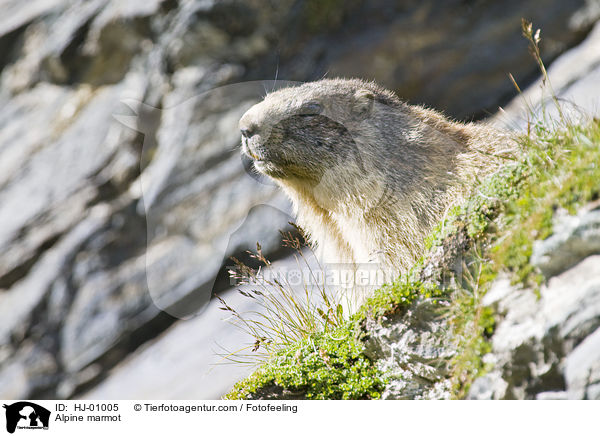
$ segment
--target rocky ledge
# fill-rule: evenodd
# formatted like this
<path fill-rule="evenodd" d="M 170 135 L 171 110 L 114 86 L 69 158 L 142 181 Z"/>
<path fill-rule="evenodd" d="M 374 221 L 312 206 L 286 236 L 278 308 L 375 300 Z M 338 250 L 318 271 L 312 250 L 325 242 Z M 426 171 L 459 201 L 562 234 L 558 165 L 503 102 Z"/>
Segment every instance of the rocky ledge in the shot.
<path fill-rule="evenodd" d="M 538 292 L 512 286 L 507 278 L 498 280 L 484 298 L 484 304 L 493 307 L 500 318 L 491 340 L 492 350 L 485 360 L 493 369 L 474 383 L 468 396 L 473 399 L 600 399 L 600 203 L 596 203 L 575 215 L 559 214 L 554 225 L 555 234 L 543 241 L 536 241 L 531 262 L 542 270 L 547 282 Z"/>

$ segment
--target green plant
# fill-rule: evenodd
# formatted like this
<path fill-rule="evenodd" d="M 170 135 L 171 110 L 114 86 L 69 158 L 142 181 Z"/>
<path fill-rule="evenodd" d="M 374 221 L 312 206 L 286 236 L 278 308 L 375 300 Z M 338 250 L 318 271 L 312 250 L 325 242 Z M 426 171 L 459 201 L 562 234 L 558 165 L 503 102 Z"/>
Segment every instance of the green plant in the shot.
<path fill-rule="evenodd" d="M 353 322 L 349 321 L 342 326 L 328 333 L 319 333 L 296 342 L 285 349 L 281 349 L 248 378 L 238 383 L 225 398 L 230 399 L 239 399 L 252 398 L 255 393 L 268 386 L 276 386 L 283 390 L 289 391 L 292 395 L 310 399 L 378 399 L 387 381 L 384 376 L 364 353 L 364 345 L 355 333 L 359 331 Z"/>
<path fill-rule="evenodd" d="M 240 313 L 222 298 L 217 296 L 221 304 L 220 309 L 229 313 L 232 324 L 246 332 L 253 338 L 253 342 L 242 349 L 224 354 L 225 359 L 238 363 L 262 363 L 275 356 L 279 352 L 300 341 L 306 340 L 317 334 L 330 332 L 344 325 L 348 318 L 347 308 L 351 306 L 347 296 L 327 286 L 322 275 L 317 274 L 310 260 L 315 258 L 299 228 L 300 237 L 291 232 L 282 232 L 283 245 L 293 249 L 298 273 L 302 273 L 303 283 L 301 292 L 291 284 L 287 275 L 274 273 L 271 269 L 271 262 L 263 256 L 261 246 L 257 243 L 257 251 L 248 253 L 261 264 L 260 268 L 254 269 L 232 257 L 237 269 L 230 270 L 230 275 L 241 285 L 245 285 L 246 290 L 238 289 L 240 294 L 256 302 L 256 310 Z M 317 270 L 323 270 L 315 259 Z"/>

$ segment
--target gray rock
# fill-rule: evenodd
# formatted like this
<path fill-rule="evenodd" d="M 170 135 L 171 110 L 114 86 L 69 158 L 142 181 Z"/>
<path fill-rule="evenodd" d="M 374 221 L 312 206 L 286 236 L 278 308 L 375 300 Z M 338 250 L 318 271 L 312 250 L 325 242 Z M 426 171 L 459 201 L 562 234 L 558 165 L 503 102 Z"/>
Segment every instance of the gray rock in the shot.
<path fill-rule="evenodd" d="M 564 211 L 556 214 L 553 225 L 553 235 L 542 241 L 535 241 L 531 258 L 531 263 L 539 268 L 547 279 L 571 267 L 591 254 L 600 253 L 600 210 L 583 210 L 573 217 Z"/>
<path fill-rule="evenodd" d="M 10 289 L 0 294 L 0 315 L 3 321 L 0 327 L 0 340 L 4 343 L 8 342 L 11 334 L 21 338 L 27 330 L 27 319 L 41 302 L 53 283 L 66 268 L 68 268 L 85 240 L 94 232 L 108 219 L 110 211 L 107 207 L 99 206 L 89 211 L 89 218 L 81 221 L 55 248 L 44 255 L 36 264 L 26 278 Z"/>
<path fill-rule="evenodd" d="M 563 391 L 556 391 L 554 392 L 542 392 L 537 394 L 536 396 L 536 400 L 564 400 L 568 399 L 567 393 Z"/>
<path fill-rule="evenodd" d="M 489 400 L 496 399 L 505 395 L 509 384 L 504 380 L 498 372 L 491 372 L 493 373 L 483 375 L 475 380 L 470 387 L 467 398 L 473 400 L 473 399 L 482 400 Z"/>
<path fill-rule="evenodd" d="M 106 206 L 97 206 L 88 211 L 86 217 L 36 262 L 27 276 L 11 289 L 0 294 L 0 312 L 3 322 L 0 328 L 0 346 L 8 356 L 0 359 L 0 394 L 7 398 L 23 398 L 36 392 L 52 389 L 59 379 L 61 364 L 56 355 L 56 329 L 62 320 L 66 307 L 56 308 L 44 315 L 47 301 L 60 284 L 61 278 L 67 272 L 85 241 L 109 219 L 110 209 Z"/>
<path fill-rule="evenodd" d="M 573 394 L 569 384 L 585 389 L 588 384 L 596 383 L 595 379 L 582 382 L 580 376 L 590 368 L 595 355 L 589 352 L 591 346 L 585 346 L 580 353 L 575 354 L 578 347 L 593 339 L 589 336 L 600 326 L 600 255 L 588 257 L 570 269 L 554 277 L 541 289 L 539 298 L 531 290 L 511 288 L 505 279 L 496 283 L 484 301 L 495 307 L 500 317 L 493 336 L 491 356 L 485 356 L 495 366 L 492 371 L 474 382 L 469 394 L 470 399 L 532 399 L 546 391 L 566 392 L 570 398 Z M 565 367 L 574 354 L 570 382 Z"/>
<path fill-rule="evenodd" d="M 47 118 L 27 117 L 22 124 L 16 124 L 15 133 L 24 132 L 23 139 L 30 152 L 25 156 L 15 151 L 14 137 L 7 134 L 4 145 L 0 149 L 14 163 L 20 163 L 18 169 L 11 171 L 5 180 L 0 196 L 3 206 L 0 212 L 0 286 L 8 287 L 23 276 L 43 251 L 49 248 L 57 238 L 77 223 L 86 208 L 104 194 L 101 189 L 106 179 L 127 177 L 138 162 L 129 162 L 128 168 L 113 167 L 120 175 L 106 173 L 106 167 L 128 151 L 123 145 L 134 140 L 135 133 L 112 120 L 112 114 L 117 110 L 122 93 L 142 95 L 144 88 L 144 83 L 139 76 L 131 75 L 129 79 L 120 86 L 97 92 L 89 104 L 84 103 L 93 96 L 92 91 L 84 87 L 69 95 L 44 86 L 42 90 L 34 89 L 21 106 L 17 105 L 15 111 L 30 110 L 35 101 L 49 94 L 52 98 L 44 109 Z M 40 122 L 44 133 L 30 133 L 30 122 Z M 81 146 L 80 138 L 86 138 L 85 146 Z"/>
<path fill-rule="evenodd" d="M 50 351 L 30 340 L 24 340 L 11 357 L 10 362 L 2 368 L 2 377 L 0 377 L 0 392 L 4 398 L 11 399 L 21 398 L 24 393 L 42 392 L 52 385 L 56 383 L 60 369 L 55 357 Z"/>
<path fill-rule="evenodd" d="M 277 230 L 286 228 L 291 215 L 289 202 L 273 183 L 262 183 L 252 178 L 243 164 L 238 148 L 239 136 L 235 127 L 240 116 L 257 98 L 263 89 L 261 84 L 255 83 L 225 86 L 209 91 L 200 92 L 190 98 L 190 94 L 198 91 L 198 84 L 204 75 L 200 68 L 188 67 L 176 76 L 176 87 L 165 99 L 165 109 L 159 111 L 161 123 L 156 132 L 157 144 L 153 151 L 154 157 L 140 178 L 144 212 L 146 217 L 149 244 L 168 238 L 188 237 L 197 248 L 197 258 L 189 263 L 198 270 L 189 278 L 199 287 L 212 288 L 217 272 L 229 256 L 255 246 L 259 240 L 266 253 L 279 251 L 280 245 Z M 177 318 L 190 317 L 189 307 L 182 311 L 177 303 L 178 299 L 188 297 L 171 288 L 169 299 L 172 303 L 158 303 L 161 308 Z M 162 284 L 164 280 L 160 274 L 155 274 L 149 270 L 148 287 L 155 301 L 166 300 Z M 153 146 L 145 141 L 144 148 Z"/>
<path fill-rule="evenodd" d="M 371 321 L 367 325 L 366 355 L 377 362 L 378 367 L 390 377 L 390 383 L 386 386 L 381 399 L 443 399 L 449 397 L 451 387 L 447 378 L 448 372 L 448 363 L 455 354 L 455 349 L 452 345 L 453 338 L 449 333 L 445 322 L 439 315 L 439 309 L 428 300 L 416 302 L 406 311 L 383 321 Z"/>
<path fill-rule="evenodd" d="M 542 30 L 544 58 L 546 62 L 560 54 L 560 48 L 574 43 L 577 38 L 572 32 L 579 26 L 590 25 L 582 20 L 569 20 L 583 8 L 586 2 L 568 2 L 538 1 L 534 2 L 506 1 L 501 4 L 485 1 L 470 4 L 463 8 L 456 2 L 438 2 L 423 4 L 416 2 L 395 7 L 390 3 L 373 7 L 386 10 L 391 19 L 378 23 L 378 27 L 361 30 L 357 22 L 357 28 L 336 52 L 326 52 L 331 59 L 327 67 L 329 74 L 345 76 L 350 73 L 363 77 L 373 77 L 377 82 L 395 90 L 404 98 L 441 109 L 457 117 L 467 117 L 475 111 L 483 115 L 497 112 L 498 96 L 507 99 L 517 94 L 507 77 L 508 72 L 512 73 L 524 88 L 527 84 L 527 76 L 532 77 L 536 71 L 535 62 L 527 52 L 526 43 L 520 34 L 520 19 L 526 17 Z M 348 15 L 366 13 L 359 8 L 353 11 L 349 6 Z M 503 68 L 496 68 L 499 62 Z"/>
<path fill-rule="evenodd" d="M 5 35 L 33 21 L 34 19 L 49 13 L 55 9 L 66 4 L 68 0 L 35 0 L 28 2 L 26 7 L 18 0 L 6 0 L 2 2 L 3 13 L 0 22 L 0 37 Z"/>
<path fill-rule="evenodd" d="M 150 341 L 111 370 L 108 379 L 80 396 L 84 399 L 156 398 L 173 399 L 218 399 L 233 387 L 234 383 L 251 373 L 254 368 L 244 365 L 232 365 L 223 356 L 246 345 L 253 343 L 254 339 L 227 321 L 228 314 L 220 309 L 221 303 L 213 298 L 201 315 L 178 322 L 165 331 L 161 337 Z M 220 294 L 229 304 L 242 314 L 259 309 L 255 301 L 243 296 L 233 289 Z M 294 259 L 289 258 L 274 262 L 275 269 L 293 268 L 296 264 Z"/>
<path fill-rule="evenodd" d="M 590 335 L 570 353 L 566 360 L 565 367 L 565 374 L 567 385 L 567 390 L 569 399 L 600 399 L 600 327 L 594 333 Z"/>
<path fill-rule="evenodd" d="M 61 84 L 74 79 L 68 75 L 74 73 L 73 69 L 78 59 L 77 52 L 81 37 L 85 32 L 90 21 L 110 0 L 90 0 L 92 1 L 60 2 L 52 13 L 41 17 L 30 25 L 25 33 L 21 51 L 15 62 L 7 66 L 2 75 L 2 87 L 12 93 L 17 93 L 33 86 L 41 80 L 49 80 Z"/>

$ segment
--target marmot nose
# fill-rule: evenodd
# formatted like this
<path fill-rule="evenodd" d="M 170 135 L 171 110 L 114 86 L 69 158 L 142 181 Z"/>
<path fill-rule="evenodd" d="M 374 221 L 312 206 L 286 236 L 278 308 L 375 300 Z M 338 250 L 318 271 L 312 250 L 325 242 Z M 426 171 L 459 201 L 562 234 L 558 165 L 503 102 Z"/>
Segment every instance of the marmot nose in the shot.
<path fill-rule="evenodd" d="M 255 129 L 251 127 L 249 128 L 243 128 L 241 129 L 241 133 L 243 137 L 248 138 L 252 137 L 255 133 Z"/>

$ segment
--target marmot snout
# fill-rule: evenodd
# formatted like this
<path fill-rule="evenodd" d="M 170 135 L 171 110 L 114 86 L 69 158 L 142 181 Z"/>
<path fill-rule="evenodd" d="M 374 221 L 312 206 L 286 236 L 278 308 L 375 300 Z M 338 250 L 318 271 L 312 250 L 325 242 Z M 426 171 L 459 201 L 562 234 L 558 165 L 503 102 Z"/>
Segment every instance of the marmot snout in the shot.
<path fill-rule="evenodd" d="M 360 91 L 351 96 L 341 95 L 334 89 L 311 87 L 287 88 L 268 95 L 264 101 L 252 107 L 240 120 L 243 151 L 252 158 L 257 170 L 272 177 L 283 178 L 301 178 L 308 182 L 318 183 L 323 175 L 323 170 L 346 161 L 349 153 L 358 151 L 352 135 L 353 126 L 363 119 L 372 105 L 374 95 L 369 92 Z"/>

